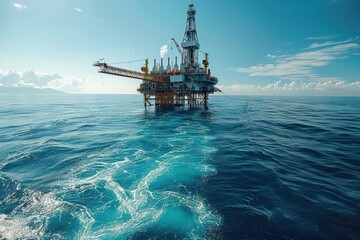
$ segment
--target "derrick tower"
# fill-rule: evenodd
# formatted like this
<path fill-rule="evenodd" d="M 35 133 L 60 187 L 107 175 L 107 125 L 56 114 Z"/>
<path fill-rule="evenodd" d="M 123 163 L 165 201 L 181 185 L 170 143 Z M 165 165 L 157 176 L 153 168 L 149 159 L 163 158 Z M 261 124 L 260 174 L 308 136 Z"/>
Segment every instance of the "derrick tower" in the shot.
<path fill-rule="evenodd" d="M 144 103 L 145 107 L 154 105 L 158 108 L 167 107 L 182 107 L 186 105 L 192 106 L 203 106 L 207 107 L 209 94 L 221 91 L 215 86 L 218 82 L 217 77 L 211 75 L 211 71 L 208 67 L 209 63 L 208 53 L 205 53 L 205 57 L 201 65 L 198 61 L 198 54 L 200 47 L 197 34 L 195 17 L 196 13 L 194 5 L 190 4 L 188 8 L 186 26 L 184 36 L 180 46 L 173 37 L 172 38 L 181 57 L 180 70 L 177 61 L 177 57 L 175 57 L 175 65 L 170 64 L 170 58 L 168 58 L 168 62 L 166 67 L 164 66 L 163 59 L 160 60 L 160 65 L 156 63 L 156 59 L 154 59 L 154 65 L 151 71 L 149 65 L 149 60 L 145 58 L 145 65 L 141 68 L 141 72 L 131 70 L 112 66 L 104 62 L 103 59 L 94 63 L 93 66 L 100 68 L 99 73 L 109 74 L 142 80 L 141 84 L 137 90 L 144 96 Z"/>
<path fill-rule="evenodd" d="M 196 27 L 196 22 L 195 18 L 196 12 L 195 8 L 193 4 L 190 4 L 187 13 L 187 18 L 186 27 L 183 39 L 181 46 L 183 50 L 182 55 L 182 65 L 181 69 L 185 72 L 197 72 L 199 66 L 198 61 L 198 50 L 200 47 Z"/>

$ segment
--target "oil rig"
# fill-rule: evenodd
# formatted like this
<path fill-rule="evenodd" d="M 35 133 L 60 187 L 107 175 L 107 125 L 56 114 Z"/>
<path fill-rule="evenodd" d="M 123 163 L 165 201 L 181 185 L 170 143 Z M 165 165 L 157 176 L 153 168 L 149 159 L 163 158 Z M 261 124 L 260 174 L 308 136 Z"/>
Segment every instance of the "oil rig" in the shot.
<path fill-rule="evenodd" d="M 180 47 L 174 38 L 170 39 L 173 41 L 181 56 L 181 60 L 180 67 L 177 61 L 177 57 L 175 57 L 175 65 L 170 64 L 170 58 L 168 58 L 168 63 L 166 68 L 163 63 L 163 57 L 158 65 L 155 58 L 154 65 L 151 71 L 149 69 L 149 60 L 145 58 L 145 63 L 140 72 L 113 66 L 99 60 L 92 65 L 99 68 L 99 73 L 110 74 L 118 76 L 127 77 L 142 80 L 142 82 L 137 90 L 140 93 L 144 95 L 144 107 L 155 105 L 156 108 L 181 107 L 187 105 L 191 107 L 200 106 L 208 107 L 208 101 L 209 95 L 221 90 L 214 86 L 218 83 L 217 77 L 212 76 L 209 67 L 209 60 L 208 53 L 204 53 L 205 57 L 201 66 L 198 61 L 198 54 L 200 47 L 197 34 L 195 17 L 196 11 L 193 4 L 190 4 L 187 13 L 187 19 L 185 33 Z"/>

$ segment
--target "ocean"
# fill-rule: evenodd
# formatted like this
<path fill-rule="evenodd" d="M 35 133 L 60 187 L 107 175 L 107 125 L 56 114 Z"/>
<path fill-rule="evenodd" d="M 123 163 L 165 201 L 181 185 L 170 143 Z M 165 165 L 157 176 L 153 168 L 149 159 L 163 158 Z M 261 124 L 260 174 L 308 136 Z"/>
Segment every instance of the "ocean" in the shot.
<path fill-rule="evenodd" d="M 141 95 L 102 95 L 1 93 L 0 98 L 0 239 L 206 239 L 360 239 L 360 97 L 301 97 L 211 96 L 208 111 L 202 108 L 166 110 L 144 109 Z"/>

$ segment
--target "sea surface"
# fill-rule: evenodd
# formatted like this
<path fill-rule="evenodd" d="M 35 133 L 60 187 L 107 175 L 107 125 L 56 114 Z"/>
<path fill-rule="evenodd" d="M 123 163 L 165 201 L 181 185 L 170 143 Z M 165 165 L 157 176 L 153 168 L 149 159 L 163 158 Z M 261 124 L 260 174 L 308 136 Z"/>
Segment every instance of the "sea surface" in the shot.
<path fill-rule="evenodd" d="M 0 239 L 240 239 L 360 239 L 360 98 L 344 97 L 283 97 L 211 96 L 208 111 L 202 108 L 166 110 L 144 109 L 141 95 L 16 94 L 0 94 Z"/>

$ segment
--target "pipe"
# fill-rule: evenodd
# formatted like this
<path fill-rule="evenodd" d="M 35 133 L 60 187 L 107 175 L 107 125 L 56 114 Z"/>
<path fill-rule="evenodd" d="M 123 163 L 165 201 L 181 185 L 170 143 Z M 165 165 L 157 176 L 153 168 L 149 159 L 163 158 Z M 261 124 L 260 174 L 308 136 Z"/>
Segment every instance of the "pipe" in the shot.
<path fill-rule="evenodd" d="M 168 64 L 166 68 L 167 71 L 170 71 L 171 69 L 170 61 L 170 57 L 168 57 Z"/>
<path fill-rule="evenodd" d="M 161 58 L 161 64 L 159 69 L 159 73 L 160 71 L 161 73 L 165 71 L 163 64 L 163 58 Z"/>
<path fill-rule="evenodd" d="M 176 55 L 175 60 L 174 70 L 179 70 L 179 66 L 177 62 L 177 57 Z"/>

